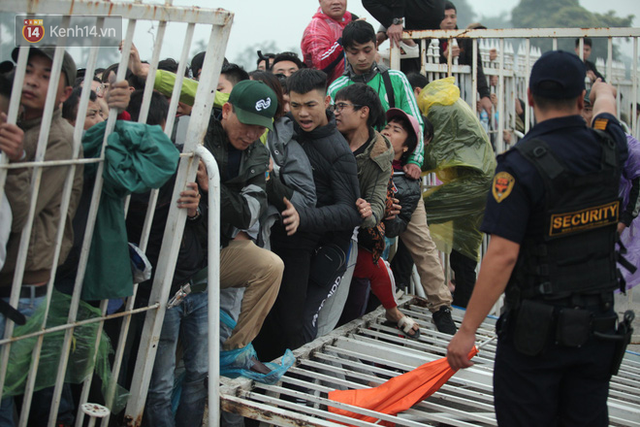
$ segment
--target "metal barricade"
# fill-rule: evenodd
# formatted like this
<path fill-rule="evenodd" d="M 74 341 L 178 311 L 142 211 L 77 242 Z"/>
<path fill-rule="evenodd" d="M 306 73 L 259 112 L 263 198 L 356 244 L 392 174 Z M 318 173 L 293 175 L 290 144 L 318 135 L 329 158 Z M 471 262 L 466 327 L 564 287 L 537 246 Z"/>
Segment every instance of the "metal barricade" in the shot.
<path fill-rule="evenodd" d="M 87 261 L 103 185 L 104 152 L 109 134 L 113 131 L 118 113 L 114 108 L 110 111 L 103 142 L 101 156 L 97 159 L 82 159 L 80 154 L 84 120 L 89 100 L 90 87 L 87 83 L 82 90 L 74 133 L 72 158 L 68 160 L 45 161 L 50 126 L 55 106 L 56 85 L 49 86 L 39 135 L 35 162 L 9 164 L 5 153 L 0 158 L 0 197 L 3 193 L 8 170 L 16 168 L 31 168 L 33 172 L 29 216 L 23 231 L 9 304 L 15 307 L 18 303 L 42 173 L 46 168 L 68 166 L 62 197 L 51 276 L 47 284 L 45 319 L 49 309 L 71 194 L 76 166 L 97 163 L 98 169 L 68 317 L 65 325 L 48 329 L 44 321 L 40 332 L 12 339 L 13 323 L 8 318 L 0 355 L 0 395 L 4 386 L 11 345 L 20 340 L 36 336 L 38 341 L 34 349 L 18 425 L 27 426 L 44 335 L 58 331 L 65 331 L 64 339 L 60 344 L 61 354 L 47 426 L 55 424 L 67 370 L 70 351 L 72 347 L 74 329 L 88 323 L 98 323 L 95 345 L 97 351 L 105 321 L 122 317 L 122 323 L 113 361 L 111 378 L 104 398 L 107 407 L 112 404 L 125 351 L 125 346 L 132 316 L 138 313 L 146 313 L 132 384 L 125 412 L 125 420 L 128 425 L 140 425 L 159 338 L 187 213 L 171 204 L 168 220 L 148 306 L 134 308 L 137 292 L 136 283 L 123 311 L 107 315 L 108 300 L 100 301 L 101 316 L 81 321 L 77 319 Z M 139 2 L 95 2 L 72 0 L 53 0 L 45 2 L 17 0 L 7 0 L 0 3 L 0 13 L 25 13 L 29 16 L 49 14 L 64 14 L 62 25 L 68 24 L 70 16 L 94 16 L 96 27 L 102 28 L 106 16 L 121 16 L 128 19 L 117 76 L 117 81 L 124 80 L 137 21 L 152 21 L 157 30 L 139 120 L 142 124 L 146 122 L 158 63 L 167 25 L 174 22 L 187 24 L 174 90 L 164 131 L 171 136 L 185 69 L 196 25 L 206 26 L 210 31 L 202 75 L 197 91 L 178 170 L 172 200 L 176 200 L 188 181 L 194 181 L 200 158 L 206 163 L 211 185 L 210 200 L 209 266 L 210 297 L 214 302 L 210 314 L 212 325 L 217 321 L 219 244 L 218 220 L 219 216 L 219 179 L 215 161 L 201 146 L 208 126 L 215 91 L 234 14 L 221 9 L 205 9 L 194 7 L 174 7 L 171 0 L 162 5 L 146 5 Z M 19 52 L 12 91 L 8 119 L 8 123 L 16 123 L 29 51 L 29 47 L 22 47 Z M 153 190 L 151 196 L 139 247 L 144 251 L 147 247 L 158 191 Z M 75 426 L 82 427 L 84 416 L 80 406 L 88 400 L 92 379 L 90 374 L 83 383 Z M 50 81 L 57 82 L 60 76 L 64 49 L 58 46 L 53 60 Z M 99 40 L 95 39 L 86 67 L 86 76 L 92 76 L 96 68 Z M 217 329 L 212 326 L 211 352 L 211 366 L 218 367 Z M 213 376 L 209 386 L 213 397 L 217 392 L 217 371 L 212 369 Z M 216 404 L 210 407 L 211 425 L 215 425 L 219 414 Z M 102 426 L 108 426 L 108 416 L 102 419 Z"/>
<path fill-rule="evenodd" d="M 480 61 L 489 86 L 496 95 L 497 103 L 492 112 L 490 120 L 492 124 L 490 132 L 497 153 L 503 152 L 515 143 L 515 137 L 509 145 L 505 143 L 503 130 L 513 132 L 515 128 L 515 117 L 514 113 L 516 98 L 525 101 L 525 134 L 533 123 L 533 112 L 526 104 L 529 73 L 533 64 L 542 53 L 540 49 L 531 45 L 531 39 L 551 38 L 555 47 L 560 38 L 578 39 L 581 53 L 585 37 L 607 38 L 608 44 L 607 59 L 598 58 L 595 62 L 607 81 L 617 88 L 618 116 L 626 116 L 631 133 L 637 138 L 639 133 L 637 113 L 638 91 L 638 40 L 640 36 L 640 28 L 577 28 L 573 29 L 561 28 L 529 28 L 527 29 L 500 29 L 493 30 L 475 29 L 406 31 L 404 37 L 419 39 L 421 47 L 421 73 L 428 77 L 430 81 L 449 76 L 454 76 L 461 91 L 461 96 L 475 111 L 478 83 L 477 68 Z M 473 64 L 463 65 L 457 63 L 456 58 L 447 57 L 447 63 L 440 63 L 440 39 L 451 40 L 456 38 L 471 39 L 473 48 Z M 631 38 L 633 43 L 632 54 L 633 62 L 629 70 L 622 62 L 613 60 L 613 39 Z M 393 45 L 390 54 L 391 68 L 400 69 L 400 49 Z M 491 60 L 491 50 L 497 57 Z"/>

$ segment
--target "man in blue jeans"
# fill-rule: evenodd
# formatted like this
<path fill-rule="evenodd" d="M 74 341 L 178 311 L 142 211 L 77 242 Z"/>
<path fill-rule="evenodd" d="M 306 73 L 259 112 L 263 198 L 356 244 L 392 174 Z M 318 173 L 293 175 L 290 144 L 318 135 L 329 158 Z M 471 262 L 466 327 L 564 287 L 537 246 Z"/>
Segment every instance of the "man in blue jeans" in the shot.
<path fill-rule="evenodd" d="M 207 292 L 198 292 L 194 289 L 179 304 L 166 310 L 152 374 L 143 421 L 146 426 L 201 425 L 206 395 L 204 383 L 208 370 L 207 343 L 208 326 L 207 321 Z M 171 295 L 175 294 L 182 286 L 193 282 L 193 276 L 206 266 L 205 252 L 198 238 L 205 226 L 201 212 L 207 206 L 201 200 L 197 183 L 188 183 L 186 190 L 182 191 L 177 202 L 181 208 L 187 209 L 187 218 L 172 284 Z M 165 228 L 171 204 L 176 202 L 171 200 L 176 175 L 160 189 L 158 200 L 149 238 L 149 243 L 146 254 L 154 268 L 157 264 Z M 127 220 L 127 231 L 130 239 L 135 242 L 141 234 L 148 205 L 149 193 L 132 195 Z M 186 375 L 182 383 L 182 392 L 178 411 L 174 416 L 171 404 L 174 386 L 176 354 L 179 338 L 182 344 Z M 154 278 L 140 284 L 141 294 L 148 294 L 150 288 Z"/>

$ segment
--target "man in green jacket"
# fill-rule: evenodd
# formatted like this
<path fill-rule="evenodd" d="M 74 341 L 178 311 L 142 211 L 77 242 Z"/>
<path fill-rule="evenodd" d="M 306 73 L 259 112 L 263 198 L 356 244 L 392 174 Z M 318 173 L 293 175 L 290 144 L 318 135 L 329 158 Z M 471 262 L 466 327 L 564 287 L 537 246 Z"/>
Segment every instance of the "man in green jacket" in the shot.
<path fill-rule="evenodd" d="M 330 85 L 328 91 L 333 102 L 338 91 L 346 86 L 356 83 L 365 83 L 374 89 L 378 94 L 385 111 L 391 108 L 398 108 L 417 119 L 422 131 L 423 127 L 422 117 L 413 94 L 412 88 L 404 74 L 400 71 L 390 69 L 382 64 L 377 64 L 375 60 L 377 52 L 376 47 L 376 36 L 373 27 L 365 21 L 353 21 L 344 28 L 342 36 L 342 42 L 348 62 L 344 74 Z M 411 178 L 416 179 L 420 177 L 424 148 L 421 137 L 404 170 Z"/>

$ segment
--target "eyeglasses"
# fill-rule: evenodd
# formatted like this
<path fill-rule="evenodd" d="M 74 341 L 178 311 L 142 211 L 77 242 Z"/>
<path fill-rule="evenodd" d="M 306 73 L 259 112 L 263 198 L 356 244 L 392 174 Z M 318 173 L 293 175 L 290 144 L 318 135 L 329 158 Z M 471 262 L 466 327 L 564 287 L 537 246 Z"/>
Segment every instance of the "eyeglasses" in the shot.
<path fill-rule="evenodd" d="M 354 110 L 362 107 L 362 105 L 346 103 L 344 102 L 339 102 L 334 104 L 334 111 L 339 112 L 341 112 L 345 107 L 349 106 L 353 107 Z"/>

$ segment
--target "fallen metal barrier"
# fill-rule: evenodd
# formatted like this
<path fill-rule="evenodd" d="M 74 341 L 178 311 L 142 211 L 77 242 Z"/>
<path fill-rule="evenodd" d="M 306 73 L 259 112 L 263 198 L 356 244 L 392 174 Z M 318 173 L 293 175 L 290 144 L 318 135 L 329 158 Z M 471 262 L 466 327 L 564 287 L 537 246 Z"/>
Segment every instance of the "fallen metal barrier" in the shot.
<path fill-rule="evenodd" d="M 220 393 L 222 410 L 261 421 L 266 425 L 337 426 L 341 425 L 364 426 L 380 425 L 334 414 L 327 411 L 327 406 L 336 406 L 360 414 L 371 416 L 398 426 L 436 426 L 442 423 L 448 426 L 497 426 L 493 405 L 492 381 L 495 352 L 495 341 L 483 347 L 474 359 L 474 366 L 457 372 L 439 391 L 410 409 L 395 416 L 387 415 L 327 400 L 327 392 L 338 389 L 357 389 L 377 386 L 391 378 L 412 370 L 425 363 L 445 357 L 450 336 L 437 331 L 431 321 L 431 315 L 423 299 L 404 295 L 400 300 L 399 308 L 421 324 L 421 337 L 417 340 L 400 336 L 397 329 L 383 325 L 385 311 L 381 308 L 332 332 L 294 351 L 297 362 L 277 384 L 270 386 L 243 379 L 222 379 Z M 610 424 L 614 426 L 640 427 L 640 390 L 636 386 L 640 380 L 640 356 L 628 352 L 618 375 L 612 378 L 609 402 Z M 495 335 L 495 317 L 485 319 L 477 333 L 477 341 L 481 342 Z M 465 311 L 454 309 L 453 318 L 459 324 Z"/>

